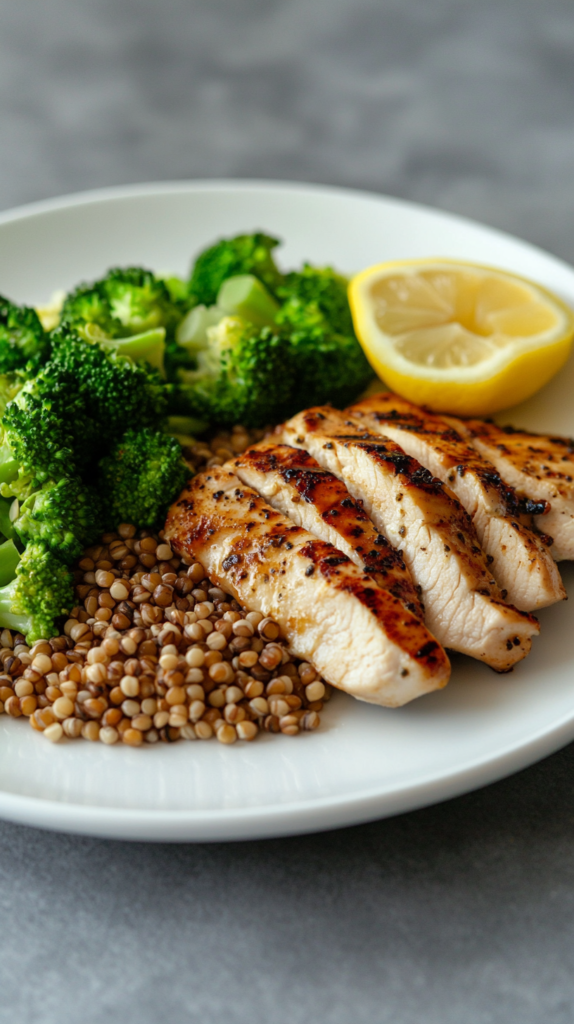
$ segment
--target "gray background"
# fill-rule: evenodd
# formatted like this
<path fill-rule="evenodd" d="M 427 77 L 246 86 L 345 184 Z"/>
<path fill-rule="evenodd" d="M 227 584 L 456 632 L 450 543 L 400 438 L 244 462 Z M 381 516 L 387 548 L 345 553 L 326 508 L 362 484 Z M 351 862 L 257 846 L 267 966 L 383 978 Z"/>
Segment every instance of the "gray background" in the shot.
<path fill-rule="evenodd" d="M 0 1022 L 29 1024 L 193 1022 L 364 1024 L 540 1024 L 571 1024 L 574 1014 L 574 800 L 574 756 L 571 747 L 526 772 L 473 795 L 399 818 L 313 837 L 268 842 L 200 846 L 132 845 L 61 836 L 0 824 Z M 308 180 L 364 187 L 423 201 L 504 227 L 574 262 L 574 8 L 556 0 L 187 0 L 0 0 L 0 208 L 74 190 L 127 182 L 214 176 L 252 176 Z"/>

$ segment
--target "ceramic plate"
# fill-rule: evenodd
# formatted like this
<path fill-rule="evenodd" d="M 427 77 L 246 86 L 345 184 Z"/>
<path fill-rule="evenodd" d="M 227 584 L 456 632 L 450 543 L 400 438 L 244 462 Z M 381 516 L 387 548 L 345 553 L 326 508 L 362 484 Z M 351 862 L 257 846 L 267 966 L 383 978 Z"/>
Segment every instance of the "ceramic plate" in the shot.
<path fill-rule="evenodd" d="M 420 807 L 489 783 L 536 761 L 574 738 L 574 635 L 571 606 L 565 603 L 540 613 L 542 629 L 531 656 L 510 675 L 500 676 L 462 656 L 453 657 L 453 676 L 448 688 L 398 710 L 379 709 L 337 694 L 325 710 L 321 730 L 294 738 L 265 736 L 250 745 L 182 742 L 137 750 L 79 742 L 47 743 L 22 722 L 0 716 L 0 816 L 30 825 L 124 839 L 190 841 L 266 837 L 347 825 Z M 279 257 L 286 267 L 305 261 L 331 264 L 348 273 L 390 258 L 444 256 L 494 264 L 533 278 L 574 303 L 574 272 L 566 264 L 516 239 L 462 219 L 389 198 L 336 189 L 298 185 L 230 181 L 141 186 L 85 194 L 26 207 L 0 216 L 0 292 L 27 303 L 41 303 L 54 291 L 100 275 L 111 265 L 139 264 L 185 274 L 193 254 L 219 236 L 261 228 L 286 240 Z M 574 433 L 574 366 L 572 362 L 533 400 L 504 415 L 505 422 L 563 433 Z M 563 567 L 567 587 L 574 584 L 570 565 Z"/>

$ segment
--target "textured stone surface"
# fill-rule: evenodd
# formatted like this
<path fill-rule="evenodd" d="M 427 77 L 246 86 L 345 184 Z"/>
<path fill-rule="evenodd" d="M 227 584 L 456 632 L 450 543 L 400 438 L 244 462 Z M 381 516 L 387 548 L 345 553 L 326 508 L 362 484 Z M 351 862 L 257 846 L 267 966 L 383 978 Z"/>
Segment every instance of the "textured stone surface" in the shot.
<path fill-rule="evenodd" d="M 461 1024 L 570 1024 L 574 1011 L 574 804 L 572 747 L 510 780 L 445 805 L 372 825 L 311 837 L 227 846 L 145 846 L 79 839 L 0 824 L 0 1023 L 5 1024 L 154 1024 L 158 1021 L 245 1024 Z M 230 175 L 304 179 L 365 187 L 427 202 L 497 224 L 574 261 L 574 103 L 574 12 L 569 2 L 521 0 L 162 0 L 46 0 L 31 5 L 0 0 L 0 208 L 72 190 L 133 181 Z"/>

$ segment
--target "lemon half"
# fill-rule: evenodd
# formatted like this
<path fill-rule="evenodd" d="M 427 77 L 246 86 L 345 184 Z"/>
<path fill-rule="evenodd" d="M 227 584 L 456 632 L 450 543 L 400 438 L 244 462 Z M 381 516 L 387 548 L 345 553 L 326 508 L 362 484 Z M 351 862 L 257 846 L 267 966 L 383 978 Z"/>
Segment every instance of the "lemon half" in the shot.
<path fill-rule="evenodd" d="M 525 400 L 546 384 L 568 359 L 574 335 L 574 313 L 562 300 L 538 284 L 502 270 L 476 264 L 442 259 L 417 259 L 383 263 L 369 267 L 350 280 L 349 299 L 356 333 L 374 370 L 389 388 L 406 398 L 431 409 L 465 415 L 486 415 Z"/>

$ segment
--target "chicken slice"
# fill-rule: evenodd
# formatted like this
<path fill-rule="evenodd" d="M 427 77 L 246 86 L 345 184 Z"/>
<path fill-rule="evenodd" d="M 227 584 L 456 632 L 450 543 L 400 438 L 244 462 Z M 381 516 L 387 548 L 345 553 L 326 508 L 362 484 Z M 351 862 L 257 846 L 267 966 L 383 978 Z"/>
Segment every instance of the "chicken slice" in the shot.
<path fill-rule="evenodd" d="M 550 502 L 550 510 L 545 514 L 535 514 L 535 522 L 539 529 L 553 538 L 551 553 L 556 561 L 574 559 L 574 440 L 566 437 L 546 436 L 506 427 L 502 428 L 492 423 L 471 420 L 456 422 L 460 429 L 479 453 L 490 460 L 502 477 L 518 491 L 529 495 L 536 503 Z"/>
<path fill-rule="evenodd" d="M 394 394 L 380 393 L 352 407 L 346 411 L 372 433 L 386 436 L 398 443 L 406 453 L 417 460 L 452 490 L 472 518 L 478 538 L 490 564 L 492 573 L 501 588 L 502 597 L 521 610 L 534 611 L 566 598 L 566 593 L 557 567 L 548 546 L 548 540 L 525 524 L 524 517 L 532 526 L 532 511 L 545 512 L 546 504 L 522 501 L 514 490 L 503 482 L 495 466 L 475 450 L 445 418 L 432 414 Z"/>
<path fill-rule="evenodd" d="M 336 477 L 323 469 L 307 452 L 289 446 L 263 442 L 246 451 L 228 464 L 243 482 L 261 494 L 273 507 L 289 517 L 293 522 L 343 551 L 356 565 L 371 576 L 377 584 L 405 603 L 409 610 L 422 619 L 424 614 L 420 596 L 420 588 L 416 588 L 402 557 L 377 530 L 360 504 L 351 498 L 345 485 Z"/>
<path fill-rule="evenodd" d="M 339 550 L 291 522 L 224 467 L 215 467 L 195 477 L 169 512 L 165 536 L 182 557 L 201 562 L 209 576 L 245 606 L 274 618 L 280 625 L 293 654 L 308 660 L 330 683 L 366 702 L 396 707 L 446 685 L 451 671 L 447 655 L 421 621 L 393 596 L 380 588 Z"/>
<path fill-rule="evenodd" d="M 470 518 L 455 497 L 442 484 L 391 440 L 366 433 L 344 414 L 326 406 L 301 412 L 277 430 L 277 434 L 286 443 L 304 448 L 324 467 L 343 480 L 352 496 L 361 501 L 378 530 L 386 535 L 392 545 L 399 548 L 415 582 L 421 586 L 427 626 L 443 645 L 483 661 L 498 671 L 507 671 L 529 653 L 532 636 L 539 632 L 537 619 L 502 602 L 498 586 L 493 578 Z"/>

